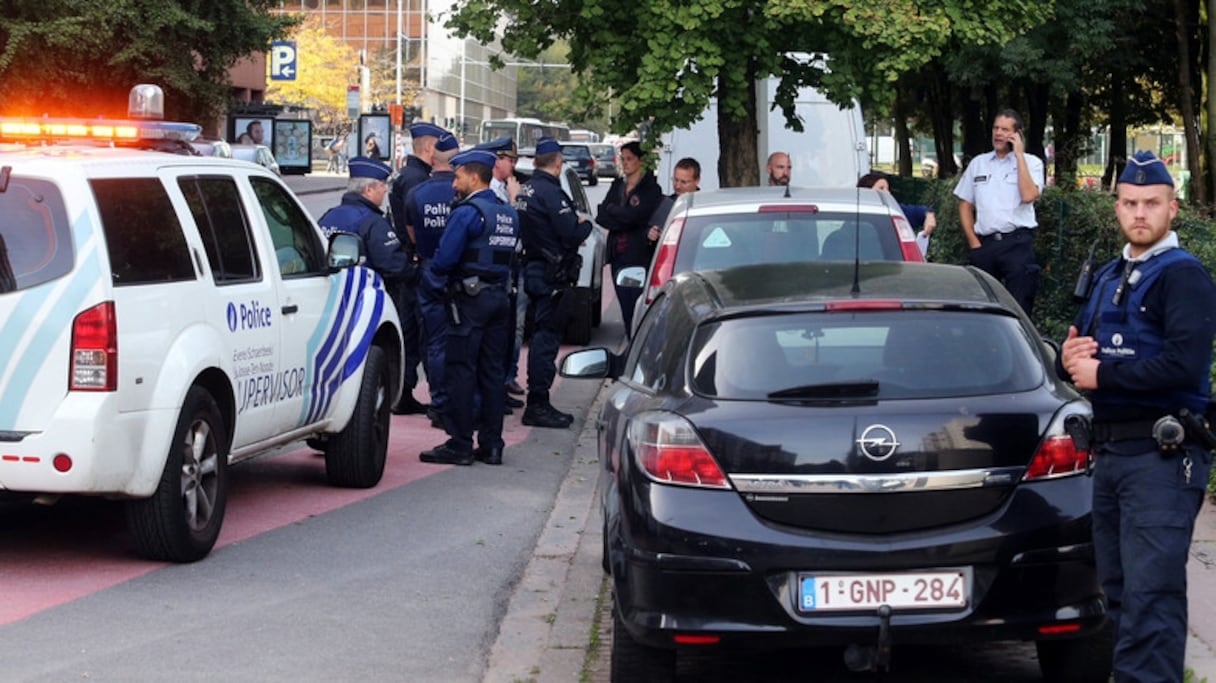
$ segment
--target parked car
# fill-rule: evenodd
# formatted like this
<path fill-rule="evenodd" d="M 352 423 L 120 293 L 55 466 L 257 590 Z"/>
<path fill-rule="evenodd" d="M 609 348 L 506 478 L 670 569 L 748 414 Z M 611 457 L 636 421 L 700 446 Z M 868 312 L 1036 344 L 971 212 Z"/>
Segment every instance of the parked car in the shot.
<path fill-rule="evenodd" d="M 576 171 L 568 165 L 563 165 L 563 172 L 559 180 L 563 189 L 573 202 L 577 212 L 595 226 L 580 246 L 579 253 L 582 258 L 582 265 L 578 281 L 570 294 L 573 298 L 563 338 L 564 343 L 583 345 L 590 342 L 593 328 L 599 327 L 602 315 L 602 281 L 605 253 L 606 231 L 594 223 L 590 203 Z M 530 176 L 533 171 L 533 158 L 520 156 L 515 170 L 524 177 Z"/>
<path fill-rule="evenodd" d="M 592 186 L 597 185 L 598 180 L 596 159 L 592 152 L 590 143 L 581 143 L 563 142 L 561 144 L 563 157 L 566 165 L 574 170 L 580 179 Z"/>
<path fill-rule="evenodd" d="M 679 274 L 660 290 L 623 357 L 600 347 L 573 352 L 560 365 L 564 377 L 617 378 L 598 415 L 600 459 L 606 475 L 602 496 L 604 566 L 613 583 L 612 681 L 672 681 L 680 655 L 698 649 L 841 647 L 856 668 L 886 668 L 891 644 L 1032 639 L 1046 680 L 1107 681 L 1113 645 L 1091 545 L 1091 458 L 1072 434 L 1088 429 L 1090 405 L 1054 372 L 1055 347 L 1040 338 L 1031 322 L 997 281 L 977 269 L 933 264 L 816 262 L 751 266 Z"/>
<path fill-rule="evenodd" d="M 254 163 L 268 169 L 277 175 L 282 175 L 279 166 L 271 150 L 266 145 L 254 144 L 231 144 L 231 158 Z"/>
<path fill-rule="evenodd" d="M 385 468 L 391 407 L 403 383 L 402 331 L 383 280 L 361 264 L 362 244 L 356 235 L 336 235 L 328 241 L 290 189 L 267 169 L 244 162 L 195 155 L 189 145 L 198 125 L 157 120 L 157 112 L 136 111 L 129 121 L 3 118 L 0 127 L 0 151 L 0 330 L 0 493 L 26 495 L 48 503 L 73 494 L 124 500 L 134 549 L 149 559 L 184 562 L 202 559 L 215 544 L 225 515 L 229 464 L 266 454 L 305 439 L 323 451 L 325 475 L 334 486 L 375 487 Z M 158 101 L 142 84 L 137 105 Z"/>
<path fill-rule="evenodd" d="M 596 173 L 600 177 L 614 178 L 620 174 L 619 150 L 616 146 L 611 144 L 598 143 L 590 145 L 592 153 L 596 161 Z"/>
<path fill-rule="evenodd" d="M 686 193 L 678 197 L 669 212 L 648 271 L 646 289 L 636 305 L 634 324 L 641 320 L 641 313 L 668 279 L 678 273 L 746 265 L 861 259 L 865 261 L 924 261 L 923 256 L 915 241 L 915 234 L 899 206 L 889 194 L 863 188 L 811 188 L 785 187 L 751 187 Z"/>
<path fill-rule="evenodd" d="M 230 144 L 226 141 L 218 138 L 209 138 L 201 137 L 189 143 L 200 156 L 212 156 L 222 158 L 232 158 L 232 152 Z"/>

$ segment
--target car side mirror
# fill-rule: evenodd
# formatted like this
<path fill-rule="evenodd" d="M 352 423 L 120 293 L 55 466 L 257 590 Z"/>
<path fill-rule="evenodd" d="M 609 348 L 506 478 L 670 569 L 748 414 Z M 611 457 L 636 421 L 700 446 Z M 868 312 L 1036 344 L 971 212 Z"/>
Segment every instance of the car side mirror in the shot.
<path fill-rule="evenodd" d="M 560 376 L 568 378 L 614 378 L 619 372 L 621 357 L 611 353 L 604 347 L 592 347 L 568 353 L 562 360 L 560 366 Z"/>
<path fill-rule="evenodd" d="M 359 265 L 364 262 L 365 258 L 363 251 L 363 240 L 353 233 L 336 232 L 330 236 L 327 258 L 327 264 L 331 271 L 335 271 Z"/>
<path fill-rule="evenodd" d="M 615 281 L 618 287 L 635 288 L 642 288 L 646 280 L 646 269 L 641 266 L 633 266 L 620 270 Z"/>

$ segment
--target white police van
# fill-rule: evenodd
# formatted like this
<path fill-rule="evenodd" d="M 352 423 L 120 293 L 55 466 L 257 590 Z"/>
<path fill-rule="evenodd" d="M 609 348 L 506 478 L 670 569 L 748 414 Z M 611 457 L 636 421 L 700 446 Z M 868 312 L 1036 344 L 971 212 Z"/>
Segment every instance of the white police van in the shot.
<path fill-rule="evenodd" d="M 361 243 L 355 235 L 336 235 L 328 241 L 291 192 L 273 173 L 247 162 L 188 155 L 199 126 L 158 121 L 164 98 L 156 86 L 136 86 L 131 95 L 132 120 L 0 119 L 0 492 L 52 503 L 66 493 L 125 499 L 130 531 L 141 556 L 183 562 L 203 558 L 215 544 L 225 512 L 228 465 L 305 438 L 324 450 L 327 478 L 337 486 L 372 487 L 380 481 L 385 465 L 390 411 L 402 384 L 401 327 L 382 278 L 361 264 Z"/>

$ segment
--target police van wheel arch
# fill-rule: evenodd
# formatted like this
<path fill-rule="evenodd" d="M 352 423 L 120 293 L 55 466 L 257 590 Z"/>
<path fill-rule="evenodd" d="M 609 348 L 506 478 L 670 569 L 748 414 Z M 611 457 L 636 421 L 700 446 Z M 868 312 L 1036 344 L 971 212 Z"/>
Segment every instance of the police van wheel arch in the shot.
<path fill-rule="evenodd" d="M 592 302 L 592 290 L 581 288 L 574 288 L 566 294 L 573 298 L 573 302 L 569 307 L 569 311 L 564 332 L 564 341 L 569 344 L 580 345 L 585 345 L 590 342 L 594 325 L 594 316 L 593 307 L 598 307 L 599 301 Z"/>
<path fill-rule="evenodd" d="M 197 385 L 187 392 L 157 488 L 149 498 L 127 501 L 127 520 L 138 554 L 149 559 L 179 562 L 192 562 L 205 557 L 215 544 L 223 521 L 227 497 L 228 436 L 219 407 L 209 392 Z"/>
<path fill-rule="evenodd" d="M 326 476 L 332 485 L 351 488 L 369 488 L 378 484 L 382 477 L 385 465 L 393 390 L 388 361 L 382 348 L 372 344 L 367 353 L 355 408 L 345 428 L 325 441 Z"/>

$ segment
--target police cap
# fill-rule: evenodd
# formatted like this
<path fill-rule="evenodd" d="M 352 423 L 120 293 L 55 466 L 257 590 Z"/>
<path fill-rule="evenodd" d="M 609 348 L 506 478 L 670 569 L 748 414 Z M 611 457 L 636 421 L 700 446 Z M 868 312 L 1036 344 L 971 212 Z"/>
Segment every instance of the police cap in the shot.
<path fill-rule="evenodd" d="M 1124 183 L 1141 186 L 1152 185 L 1167 185 L 1174 188 L 1174 181 L 1163 161 L 1150 151 L 1142 151 L 1136 153 L 1128 162 L 1118 180 L 1119 185 Z"/>
<path fill-rule="evenodd" d="M 538 139 L 535 148 L 535 153 L 539 155 L 562 151 L 559 143 L 551 137 L 543 136 Z"/>
<path fill-rule="evenodd" d="M 455 167 L 471 163 L 479 163 L 491 168 L 496 164 L 496 155 L 490 151 L 473 148 L 462 152 L 454 156 L 450 162 Z"/>
<path fill-rule="evenodd" d="M 459 144 L 454 135 L 446 131 L 442 131 L 442 133 L 438 138 L 434 146 L 435 151 L 445 152 L 458 149 Z"/>
<path fill-rule="evenodd" d="M 377 180 L 385 181 L 391 175 L 392 171 L 391 167 L 379 160 L 367 157 L 360 156 L 349 159 L 348 164 L 349 174 L 351 178 L 371 178 Z"/>
<path fill-rule="evenodd" d="M 492 152 L 500 157 L 517 158 L 518 156 L 516 145 L 512 137 L 507 136 L 477 145 L 474 149 L 480 149 Z"/>
<path fill-rule="evenodd" d="M 425 122 L 418 122 L 410 125 L 410 134 L 412 138 L 427 137 L 432 137 L 441 138 L 446 131 L 442 128 L 433 124 Z"/>

